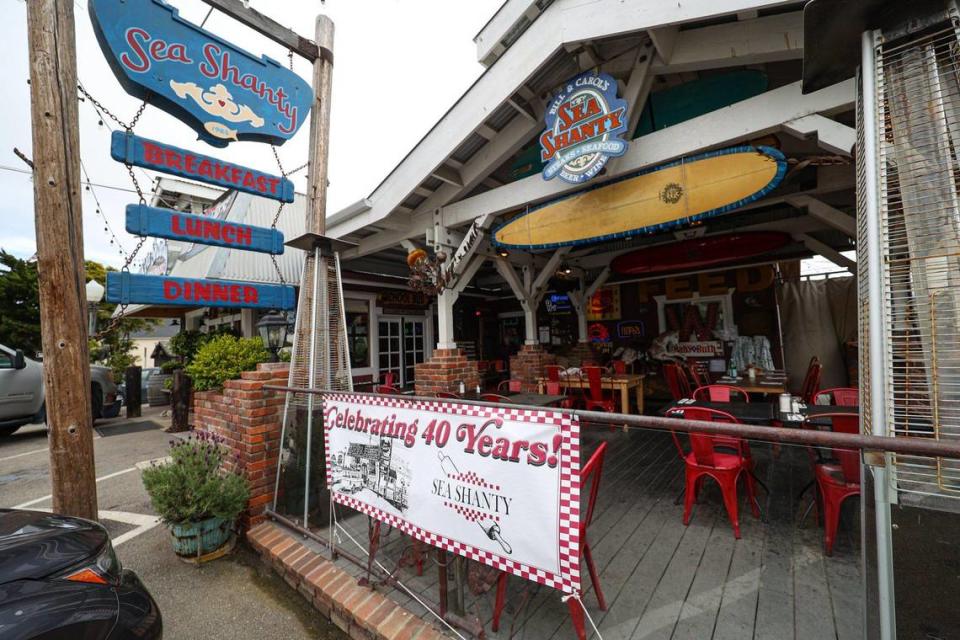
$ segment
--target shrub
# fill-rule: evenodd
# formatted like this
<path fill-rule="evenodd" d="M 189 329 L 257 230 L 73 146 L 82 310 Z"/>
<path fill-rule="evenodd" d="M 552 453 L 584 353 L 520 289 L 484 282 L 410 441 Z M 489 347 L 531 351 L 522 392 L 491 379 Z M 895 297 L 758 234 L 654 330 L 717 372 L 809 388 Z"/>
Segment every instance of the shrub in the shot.
<path fill-rule="evenodd" d="M 192 380 L 194 391 L 204 391 L 221 387 L 225 381 L 239 378 L 241 372 L 254 369 L 258 363 L 267 361 L 270 355 L 259 337 L 251 338 L 237 338 L 228 334 L 222 334 L 210 339 L 199 348 L 192 361 L 184 370 Z"/>
<path fill-rule="evenodd" d="M 183 440 L 171 440 L 171 462 L 160 464 L 152 463 L 142 474 L 142 480 L 156 511 L 167 524 L 175 524 L 200 521 L 214 516 L 233 521 L 245 509 L 249 498 L 249 491 L 246 481 L 241 475 L 223 470 L 221 466 L 227 455 L 227 450 L 222 444 L 222 438 L 205 432 L 200 432 Z"/>
<path fill-rule="evenodd" d="M 172 374 L 175 370 L 184 368 L 181 362 L 174 360 L 169 360 L 160 365 L 161 373 L 167 375 Z"/>

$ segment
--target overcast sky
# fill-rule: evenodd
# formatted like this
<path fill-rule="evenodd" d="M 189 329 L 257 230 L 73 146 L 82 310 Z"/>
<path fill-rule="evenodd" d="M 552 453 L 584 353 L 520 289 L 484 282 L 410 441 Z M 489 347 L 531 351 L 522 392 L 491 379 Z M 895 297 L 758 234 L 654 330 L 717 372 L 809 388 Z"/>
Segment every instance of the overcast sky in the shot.
<path fill-rule="evenodd" d="M 332 114 L 329 208 L 330 214 L 367 195 L 482 72 L 472 39 L 503 0 L 329 0 L 322 6 L 319 0 L 251 0 L 251 6 L 308 37 L 313 37 L 315 15 L 323 11 L 335 21 L 336 32 Z M 0 247 L 23 258 L 35 253 L 32 183 L 28 174 L 9 171 L 27 169 L 12 151 L 15 146 L 31 156 L 26 9 L 24 0 L 0 0 L 4 18 L 0 25 L 4 56 L 0 79 L 6 98 L 0 104 L 0 200 Z M 140 103 L 121 89 L 96 42 L 84 0 L 75 0 L 79 78 L 89 92 L 123 120 L 129 120 Z M 137 198 L 133 193 L 97 187 L 83 192 L 85 257 L 119 267 L 124 261 L 97 213 L 96 197 L 124 249 L 131 250 L 136 240 L 123 231 L 123 208 Z M 149 106 L 136 129 L 136 133 L 274 173 L 278 172 L 268 144 L 233 142 L 223 151 L 196 140 L 196 134 L 183 123 Z M 92 183 L 128 188 L 132 186 L 123 166 L 109 157 L 110 129 L 98 125 L 99 118 L 88 103 L 80 103 L 81 156 Z M 205 28 L 251 52 L 264 53 L 286 63 L 287 51 L 215 11 Z M 279 148 L 284 167 L 291 169 L 306 161 L 309 123 L 305 123 L 296 136 Z M 199 0 L 169 0 L 186 19 L 199 25 L 209 8 Z M 294 57 L 295 71 L 309 80 L 311 68 L 305 60 Z M 156 174 L 136 171 L 145 188 Z M 305 171 L 294 180 L 299 192 L 305 189 Z"/>

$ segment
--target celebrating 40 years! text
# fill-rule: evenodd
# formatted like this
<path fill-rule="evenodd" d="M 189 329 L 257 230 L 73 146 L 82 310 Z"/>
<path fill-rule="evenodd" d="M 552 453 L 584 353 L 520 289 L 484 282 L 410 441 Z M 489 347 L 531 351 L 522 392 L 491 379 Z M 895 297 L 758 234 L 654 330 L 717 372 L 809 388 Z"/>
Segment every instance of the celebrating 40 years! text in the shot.
<path fill-rule="evenodd" d="M 476 418 L 472 421 L 465 421 L 463 417 L 455 418 L 456 425 L 445 419 L 433 417 L 423 424 L 418 417 L 412 420 L 398 419 L 395 413 L 382 417 L 368 416 L 359 408 L 327 407 L 325 415 L 325 429 L 343 429 L 401 441 L 407 449 L 421 444 L 442 449 L 448 446 L 462 446 L 465 453 L 512 463 L 524 463 L 537 467 L 546 465 L 553 468 L 558 465 L 562 436 L 556 434 L 548 442 L 504 437 L 499 431 L 503 425 L 501 417 L 485 418 Z"/>

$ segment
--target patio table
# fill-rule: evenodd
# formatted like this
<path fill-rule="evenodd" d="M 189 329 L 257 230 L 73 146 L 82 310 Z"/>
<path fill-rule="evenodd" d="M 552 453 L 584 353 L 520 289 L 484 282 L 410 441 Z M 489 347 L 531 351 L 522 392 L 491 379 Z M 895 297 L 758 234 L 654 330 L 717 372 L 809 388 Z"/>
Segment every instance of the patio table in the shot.
<path fill-rule="evenodd" d="M 620 396 L 621 413 L 629 414 L 630 391 L 634 390 L 637 406 L 637 411 L 641 416 L 644 411 L 643 382 L 644 374 L 614 374 L 603 376 L 601 380 L 602 389 L 618 391 Z M 589 389 L 589 382 L 577 376 L 561 376 L 559 384 L 564 388 Z M 545 377 L 537 377 L 538 389 L 542 393 L 545 383 L 549 380 Z"/>
<path fill-rule="evenodd" d="M 780 414 L 777 402 L 757 402 L 747 403 L 739 402 L 721 403 L 702 401 L 696 401 L 692 403 L 680 404 L 674 401 L 661 410 L 662 415 L 675 408 L 680 409 L 692 407 L 701 407 L 719 410 L 730 414 L 745 424 L 770 425 L 775 421 L 780 421 L 784 426 L 796 428 L 802 426 L 802 421 L 790 420 L 786 414 Z M 807 418 L 830 413 L 857 414 L 859 407 L 826 405 L 808 405 L 799 412 Z"/>
<path fill-rule="evenodd" d="M 507 398 L 510 403 L 517 404 L 541 407 L 547 407 L 554 406 L 560 403 L 567 396 L 527 392 L 505 392 L 497 394 Z M 481 400 L 481 394 L 471 391 L 463 394 L 459 394 L 463 400 Z"/>
<path fill-rule="evenodd" d="M 718 379 L 715 383 L 719 384 L 735 386 L 749 393 L 766 394 L 776 394 L 778 395 L 787 391 L 788 378 L 783 372 L 777 371 L 766 372 L 758 373 L 753 381 L 747 375 L 739 376 L 735 379 L 730 378 L 725 375 Z"/>

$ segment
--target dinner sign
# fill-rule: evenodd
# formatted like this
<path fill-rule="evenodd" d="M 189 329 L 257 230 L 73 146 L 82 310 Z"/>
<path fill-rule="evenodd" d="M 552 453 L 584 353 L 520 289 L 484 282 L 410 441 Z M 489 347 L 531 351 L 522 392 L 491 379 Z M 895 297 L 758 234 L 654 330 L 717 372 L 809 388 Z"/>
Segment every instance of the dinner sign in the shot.
<path fill-rule="evenodd" d="M 326 394 L 323 403 L 327 480 L 333 499 L 399 529 L 421 541 L 568 593 L 580 591 L 579 524 L 579 427 L 576 417 L 555 410 L 537 409 L 522 410 L 359 394 Z"/>

